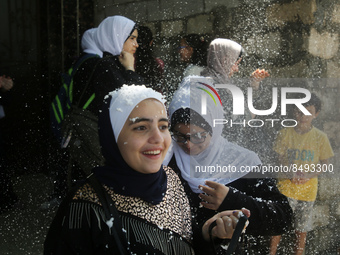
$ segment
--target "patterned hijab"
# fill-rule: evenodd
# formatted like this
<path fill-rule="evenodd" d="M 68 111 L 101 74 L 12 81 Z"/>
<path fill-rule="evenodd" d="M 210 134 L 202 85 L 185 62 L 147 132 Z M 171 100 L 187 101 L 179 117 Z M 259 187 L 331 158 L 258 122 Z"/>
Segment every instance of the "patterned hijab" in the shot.
<path fill-rule="evenodd" d="M 197 155 L 190 155 L 184 152 L 176 142 L 173 142 L 163 163 L 167 166 L 174 154 L 177 165 L 181 171 L 182 176 L 188 183 L 193 191 L 197 193 L 203 192 L 197 187 L 204 184 L 205 180 L 211 180 L 225 185 L 238 179 L 247 173 L 240 171 L 242 166 L 246 166 L 251 168 L 261 164 L 259 157 L 253 152 L 237 145 L 229 142 L 222 135 L 223 124 L 214 125 L 214 120 L 219 119 L 224 119 L 223 114 L 223 106 L 219 96 L 213 85 L 212 80 L 201 76 L 189 76 L 183 80 L 179 88 L 175 93 L 169 106 L 169 111 L 171 122 L 173 122 L 172 116 L 178 111 L 189 108 L 200 114 L 205 121 L 212 129 L 212 135 L 210 144 L 204 151 Z M 217 167 L 229 166 L 236 170 L 235 172 L 225 172 L 210 174 L 207 172 L 196 172 L 197 166 L 201 169 L 207 169 L 212 166 Z M 202 108 L 202 99 L 206 101 L 206 114 L 201 114 Z M 172 126 L 178 123 L 171 123 Z"/>
<path fill-rule="evenodd" d="M 94 32 L 93 36 L 95 44 L 97 45 L 100 51 L 105 52 L 109 52 L 114 56 L 118 56 L 122 52 L 124 43 L 135 29 L 135 22 L 125 17 L 121 16 L 112 16 L 108 17 L 101 22 L 98 27 Z"/>
<path fill-rule="evenodd" d="M 140 86 L 132 85 L 130 86 L 124 85 L 120 88 L 110 93 L 105 99 L 103 108 L 99 115 L 99 119 L 98 123 L 99 129 L 99 137 L 103 155 L 105 159 L 105 166 L 94 168 L 93 171 L 100 182 L 112 188 L 116 193 L 128 196 L 139 197 L 152 204 L 157 204 L 161 202 L 166 191 L 167 183 L 167 178 L 162 165 L 158 172 L 149 174 L 140 173 L 131 168 L 124 160 L 117 145 L 117 141 L 120 133 L 128 117 L 134 108 L 142 101 L 149 98 L 155 99 L 161 102 L 164 106 L 165 101 L 162 95 L 150 88 L 146 88 L 144 85 Z"/>
<path fill-rule="evenodd" d="M 207 61 L 207 65 L 206 69 L 202 71 L 201 75 L 207 77 L 212 77 L 216 83 L 223 84 L 227 84 L 229 80 L 229 76 L 231 69 L 234 64 L 238 59 L 242 51 L 241 45 L 229 39 L 217 38 L 211 42 L 209 47 Z"/>

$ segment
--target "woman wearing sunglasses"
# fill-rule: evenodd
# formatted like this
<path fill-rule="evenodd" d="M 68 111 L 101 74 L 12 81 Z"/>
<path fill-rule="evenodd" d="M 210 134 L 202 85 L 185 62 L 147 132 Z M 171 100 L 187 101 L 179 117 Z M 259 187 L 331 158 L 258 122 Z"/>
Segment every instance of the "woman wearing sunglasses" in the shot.
<path fill-rule="evenodd" d="M 258 156 L 253 152 L 230 142 L 222 136 L 223 125 L 216 124 L 215 120 L 223 118 L 223 107 L 218 93 L 213 87 L 213 80 L 202 77 L 193 76 L 184 79 L 179 88 L 174 95 L 169 107 L 173 144 L 165 159 L 164 164 L 169 166 L 179 174 L 183 182 L 190 201 L 194 218 L 199 224 L 209 218 L 217 211 L 227 210 L 233 208 L 246 208 L 250 210 L 251 216 L 246 232 L 256 237 L 273 233 L 282 233 L 289 227 L 291 220 L 291 209 L 285 197 L 279 192 L 273 179 L 269 178 L 258 178 L 263 176 L 250 174 L 251 170 L 261 169 L 261 162 Z M 256 250 L 255 246 L 244 248 L 250 250 Z M 242 254 L 240 249 L 237 254 Z M 206 111 L 204 115 L 201 111 Z M 256 242 L 259 247 L 259 242 Z"/>

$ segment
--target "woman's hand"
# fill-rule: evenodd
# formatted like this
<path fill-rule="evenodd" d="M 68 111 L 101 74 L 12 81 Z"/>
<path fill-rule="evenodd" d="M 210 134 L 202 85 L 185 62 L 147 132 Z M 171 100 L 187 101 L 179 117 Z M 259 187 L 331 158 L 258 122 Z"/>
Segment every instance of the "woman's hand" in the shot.
<path fill-rule="evenodd" d="M 212 228 L 212 232 L 211 232 L 213 237 L 223 239 L 229 239 L 231 238 L 233 234 L 239 218 L 241 212 L 249 218 L 250 216 L 250 211 L 244 208 L 243 209 L 234 211 L 224 211 L 217 214 L 205 222 L 205 223 L 202 228 L 202 233 L 203 237 L 206 241 L 210 241 L 209 231 L 209 227 L 215 220 L 216 222 L 216 226 Z"/>
<path fill-rule="evenodd" d="M 119 60 L 120 62 L 126 70 L 130 70 L 135 71 L 134 65 L 135 61 L 134 55 L 130 53 L 125 51 L 122 51 L 119 57 Z"/>
<path fill-rule="evenodd" d="M 211 181 L 207 181 L 204 183 L 208 186 L 199 185 L 199 187 L 204 193 L 199 194 L 199 196 L 202 200 L 201 205 L 209 209 L 216 210 L 218 209 L 223 201 L 227 195 L 229 191 L 229 187 L 219 183 Z"/>
<path fill-rule="evenodd" d="M 268 72 L 264 69 L 256 69 L 251 75 L 252 80 L 251 85 L 251 86 L 254 90 L 258 90 L 259 89 L 259 85 L 261 81 L 265 78 L 270 76 Z"/>

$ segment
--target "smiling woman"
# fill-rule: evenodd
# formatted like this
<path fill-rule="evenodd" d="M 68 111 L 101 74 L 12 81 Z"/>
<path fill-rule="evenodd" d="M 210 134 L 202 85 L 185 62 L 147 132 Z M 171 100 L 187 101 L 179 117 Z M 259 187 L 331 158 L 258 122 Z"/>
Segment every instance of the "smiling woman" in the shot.
<path fill-rule="evenodd" d="M 105 99 L 102 111 L 99 116 L 99 137 L 105 162 L 104 166 L 97 167 L 92 170 L 93 174 L 71 192 L 61 205 L 46 237 L 44 254 L 185 254 L 194 254 L 194 250 L 201 250 L 208 254 L 211 247 L 208 231 L 210 224 L 216 220 L 216 226 L 212 228 L 211 237 L 230 238 L 236 226 L 238 211 L 226 211 L 212 217 L 202 226 L 192 226 L 192 219 L 189 202 L 179 178 L 171 168 L 162 165 L 163 161 L 171 142 L 166 111 L 163 96 L 159 93 L 145 86 L 126 85 L 111 93 Z M 249 217 L 249 210 L 241 211 Z"/>
<path fill-rule="evenodd" d="M 163 104 L 157 100 L 153 99 L 146 99 L 139 103 L 137 107 L 132 111 L 119 136 L 117 144 L 124 159 L 129 165 L 131 167 L 137 171 L 143 173 L 153 173 L 159 171 L 159 165 L 161 165 L 171 141 L 168 129 L 168 121 Z"/>

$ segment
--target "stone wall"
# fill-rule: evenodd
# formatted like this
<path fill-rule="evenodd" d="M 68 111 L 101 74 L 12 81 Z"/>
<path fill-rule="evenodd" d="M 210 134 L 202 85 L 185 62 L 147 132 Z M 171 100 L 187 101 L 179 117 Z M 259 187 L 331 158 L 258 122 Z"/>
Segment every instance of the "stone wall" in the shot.
<path fill-rule="evenodd" d="M 242 69 L 242 75 L 246 76 L 256 68 L 263 68 L 268 69 L 272 77 L 283 78 L 322 78 L 322 82 L 309 84 L 308 89 L 317 93 L 325 105 L 315 125 L 328 134 L 336 156 L 330 161 L 334 166 L 334 174 L 325 174 L 320 177 L 318 197 L 313 215 L 314 219 L 314 229 L 308 236 L 306 254 L 336 254 L 336 250 L 340 245 L 340 202 L 339 175 L 340 129 L 339 102 L 340 54 L 339 50 L 340 2 L 333 0 L 299 0 L 295 1 L 287 0 L 189 0 L 184 1 L 162 0 L 95 0 L 95 24 L 98 25 L 103 18 L 113 15 L 123 15 L 150 27 L 155 35 L 155 49 L 156 55 L 162 58 L 167 66 L 168 83 L 172 86 L 176 86 L 178 81 L 176 67 L 178 66 L 177 55 L 178 37 L 184 34 L 197 33 L 204 35 L 208 38 L 225 37 L 239 42 L 245 49 L 247 53 L 247 60 Z"/>

